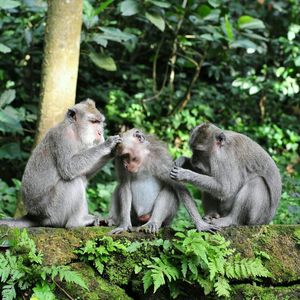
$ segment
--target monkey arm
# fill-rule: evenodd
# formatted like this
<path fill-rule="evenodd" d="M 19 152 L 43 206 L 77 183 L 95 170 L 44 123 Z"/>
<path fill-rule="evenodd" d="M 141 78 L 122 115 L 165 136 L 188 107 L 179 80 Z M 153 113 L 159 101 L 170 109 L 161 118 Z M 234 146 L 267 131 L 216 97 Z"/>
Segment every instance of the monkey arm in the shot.
<path fill-rule="evenodd" d="M 187 183 L 190 183 L 198 187 L 200 190 L 208 192 L 221 199 L 223 198 L 227 198 L 227 195 L 230 194 L 229 191 L 223 188 L 224 185 L 220 184 L 215 178 L 202 174 L 200 174 L 190 170 L 181 168 L 174 166 L 170 173 L 170 177 L 174 180 Z"/>
<path fill-rule="evenodd" d="M 186 187 L 183 184 L 176 182 L 170 178 L 170 170 L 173 163 L 163 162 L 156 166 L 160 168 L 156 170 L 156 176 L 163 182 L 168 185 L 172 187 L 176 193 L 178 199 L 182 201 L 190 216 L 195 224 L 198 231 L 213 231 L 218 230 L 217 226 L 206 223 L 201 217 L 194 201 Z"/>
<path fill-rule="evenodd" d="M 112 150 L 120 140 L 120 136 L 115 136 L 111 137 L 101 144 L 87 149 L 80 152 L 78 149 L 78 144 L 77 140 L 66 137 L 66 133 L 62 133 L 59 138 L 52 138 L 50 145 L 51 151 L 57 166 L 58 173 L 64 180 L 68 181 L 73 179 L 79 176 L 87 176 L 105 163 L 106 163 L 110 154 Z"/>

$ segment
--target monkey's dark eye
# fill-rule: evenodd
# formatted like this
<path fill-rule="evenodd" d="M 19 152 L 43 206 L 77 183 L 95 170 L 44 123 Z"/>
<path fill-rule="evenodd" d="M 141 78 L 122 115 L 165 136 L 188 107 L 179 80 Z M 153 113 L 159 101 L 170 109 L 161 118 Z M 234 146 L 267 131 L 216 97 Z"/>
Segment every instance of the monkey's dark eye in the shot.
<path fill-rule="evenodd" d="M 99 124 L 100 122 L 100 120 L 94 119 L 89 121 L 94 124 Z"/>
<path fill-rule="evenodd" d="M 132 160 L 133 162 L 137 161 L 137 157 L 133 157 Z"/>

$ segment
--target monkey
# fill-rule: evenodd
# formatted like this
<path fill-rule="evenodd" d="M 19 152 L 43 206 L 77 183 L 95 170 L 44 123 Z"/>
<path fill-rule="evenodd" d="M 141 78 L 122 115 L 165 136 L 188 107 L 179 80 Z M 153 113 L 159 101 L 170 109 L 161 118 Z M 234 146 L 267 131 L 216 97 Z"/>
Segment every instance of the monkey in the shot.
<path fill-rule="evenodd" d="M 195 127 L 191 133 L 189 143 L 192 153 L 191 158 L 183 157 L 178 158 L 175 165 L 171 171 L 170 176 L 174 181 L 184 183 L 190 183 L 196 186 L 203 192 L 202 201 L 205 214 L 204 220 L 219 227 L 235 226 L 242 225 L 256 225 L 267 224 L 271 221 L 275 214 L 281 194 L 281 177 L 278 169 L 275 163 L 269 155 L 262 147 L 245 135 L 232 131 L 222 130 L 214 125 L 209 123 L 204 123 Z"/>
<path fill-rule="evenodd" d="M 139 129 L 134 128 L 125 132 L 121 135 L 122 141 L 117 147 L 115 159 L 115 164 L 118 184 L 113 194 L 111 207 L 109 212 L 108 225 L 118 225 L 112 232 L 114 234 L 132 230 L 132 225 L 140 225 L 137 230 L 141 230 L 151 233 L 157 233 L 161 226 L 169 225 L 174 217 L 178 209 L 179 199 L 182 199 L 193 219 L 199 231 L 208 231 L 215 230 L 216 227 L 205 222 L 201 218 L 192 199 L 187 190 L 183 185 L 172 181 L 169 177 L 169 174 L 173 165 L 173 161 L 167 150 L 166 145 L 159 140 L 155 136 L 145 134 Z"/>
<path fill-rule="evenodd" d="M 70 228 L 74 227 L 98 225 L 101 219 L 88 213 L 88 208 L 85 193 L 88 179 L 113 157 L 113 152 L 117 144 L 122 141 L 119 135 L 114 136 L 104 139 L 104 124 L 105 118 L 96 107 L 94 100 L 88 99 L 68 109 L 63 121 L 58 124 L 47 132 L 41 142 L 37 145 L 27 163 L 22 179 L 21 190 L 24 203 L 28 214 L 22 218 L 14 220 L 1 220 L 0 224 L 19 227 L 37 227 L 37 226 Z"/>

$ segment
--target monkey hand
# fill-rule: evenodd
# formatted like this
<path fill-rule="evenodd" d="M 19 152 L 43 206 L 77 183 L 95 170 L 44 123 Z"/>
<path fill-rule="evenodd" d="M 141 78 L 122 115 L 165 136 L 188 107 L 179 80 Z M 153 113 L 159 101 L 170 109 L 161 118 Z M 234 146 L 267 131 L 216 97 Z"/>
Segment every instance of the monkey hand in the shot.
<path fill-rule="evenodd" d="M 156 222 L 152 221 L 148 221 L 147 223 L 137 228 L 138 233 L 140 231 L 142 231 L 148 233 L 154 233 L 154 234 L 158 233 L 159 230 L 161 226 Z"/>
<path fill-rule="evenodd" d="M 129 233 L 132 229 L 132 225 L 130 224 L 121 224 L 121 225 L 114 229 L 109 233 L 113 234 L 117 234 L 121 233 L 125 231 L 129 231 Z"/>
<path fill-rule="evenodd" d="M 116 145 L 121 143 L 122 142 L 122 138 L 118 135 L 114 135 L 116 136 L 111 136 L 106 139 L 105 144 L 109 149 L 114 150 L 114 149 L 116 146 Z"/>
<path fill-rule="evenodd" d="M 184 169 L 180 167 L 176 166 L 174 166 L 171 171 L 170 174 L 171 179 L 178 181 L 182 181 L 182 182 L 186 181 L 190 178 L 189 174 L 191 171 L 187 169 Z"/>

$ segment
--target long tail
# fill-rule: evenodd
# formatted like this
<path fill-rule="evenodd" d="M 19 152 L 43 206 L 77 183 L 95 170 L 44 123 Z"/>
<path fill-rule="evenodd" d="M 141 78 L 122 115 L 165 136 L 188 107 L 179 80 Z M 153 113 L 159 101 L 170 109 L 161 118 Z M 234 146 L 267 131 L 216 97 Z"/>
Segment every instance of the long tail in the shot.
<path fill-rule="evenodd" d="M 16 219 L 6 219 L 0 220 L 0 226 L 3 225 L 5 225 L 11 227 L 23 228 L 32 227 L 38 227 L 39 225 L 37 222 L 31 219 L 30 218 L 30 217 L 26 215 L 26 216 Z"/>

